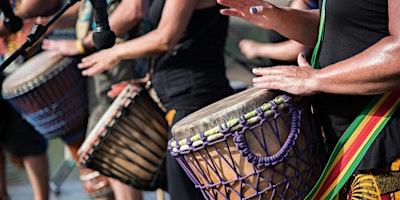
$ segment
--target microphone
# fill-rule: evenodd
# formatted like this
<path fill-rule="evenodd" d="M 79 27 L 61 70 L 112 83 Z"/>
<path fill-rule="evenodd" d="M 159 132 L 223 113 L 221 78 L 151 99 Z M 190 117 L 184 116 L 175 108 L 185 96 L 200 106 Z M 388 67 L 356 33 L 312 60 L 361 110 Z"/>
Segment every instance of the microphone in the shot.
<path fill-rule="evenodd" d="M 90 0 L 93 6 L 94 10 L 94 18 L 96 25 L 96 26 L 93 33 L 93 37 L 94 44 L 97 49 L 103 49 L 112 47 L 115 43 L 116 36 L 114 32 L 112 31 L 111 31 L 108 20 L 107 5 L 107 4 L 106 0 Z M 0 0 L 0 1 L 4 1 L 5 0 Z"/>
<path fill-rule="evenodd" d="M 23 25 L 23 23 L 22 19 L 16 16 L 15 15 L 9 2 L 9 0 L 0 0 L 0 8 L 2 11 L 4 15 L 4 26 L 9 32 L 14 33 L 15 33 L 21 29 Z"/>

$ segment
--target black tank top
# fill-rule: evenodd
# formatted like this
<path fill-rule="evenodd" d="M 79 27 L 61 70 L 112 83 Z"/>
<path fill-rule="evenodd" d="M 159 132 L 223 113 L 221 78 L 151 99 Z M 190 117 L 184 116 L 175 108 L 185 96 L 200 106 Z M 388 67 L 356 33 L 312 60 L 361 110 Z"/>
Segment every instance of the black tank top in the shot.
<path fill-rule="evenodd" d="M 326 5 L 326 11 L 325 32 L 320 53 L 319 66 L 324 67 L 351 57 L 361 52 L 383 38 L 389 35 L 388 26 L 388 0 L 327 0 Z M 374 95 L 359 96 L 355 95 L 346 95 L 318 94 L 316 99 L 319 104 L 319 111 L 321 115 L 321 119 L 326 122 L 325 130 L 328 144 L 332 148 L 339 138 L 350 124 L 356 117 L 371 99 L 375 97 Z M 381 168 L 392 162 L 395 158 L 400 157 L 400 141 L 399 126 L 400 122 L 399 117 L 399 111 L 397 111 L 372 146 L 361 163 L 358 169 L 364 169 Z"/>
<path fill-rule="evenodd" d="M 157 57 L 154 68 L 153 84 L 162 103 L 169 109 L 197 109 L 210 103 L 227 96 L 233 93 L 225 74 L 224 50 L 229 22 L 229 18 L 220 14 L 219 11 L 222 7 L 218 5 L 216 6 L 194 11 L 189 23 L 178 44 L 170 51 L 162 55 Z M 153 26 L 156 27 L 160 18 L 164 0 L 154 0 L 150 9 L 149 17 Z"/>

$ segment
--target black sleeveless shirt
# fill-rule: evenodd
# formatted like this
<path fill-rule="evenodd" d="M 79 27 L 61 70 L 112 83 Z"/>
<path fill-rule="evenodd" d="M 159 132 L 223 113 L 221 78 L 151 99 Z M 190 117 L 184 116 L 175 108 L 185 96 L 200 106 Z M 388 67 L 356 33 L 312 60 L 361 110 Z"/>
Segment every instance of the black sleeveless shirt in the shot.
<path fill-rule="evenodd" d="M 158 57 L 154 65 L 153 84 L 162 103 L 169 109 L 197 109 L 217 100 L 232 94 L 232 90 L 226 77 L 225 73 L 224 50 L 227 33 L 229 18 L 220 14 L 219 10 L 223 7 L 217 6 L 194 11 L 189 23 L 186 28 L 178 44 L 170 51 Z M 153 28 L 157 26 L 160 18 L 164 0 L 154 0 L 150 9 L 149 16 Z"/>
<path fill-rule="evenodd" d="M 324 67 L 351 57 L 363 51 L 384 37 L 389 36 L 388 25 L 388 0 L 327 0 L 326 5 L 326 15 L 324 40 L 323 40 L 320 53 L 319 66 Z M 321 94 L 315 95 L 320 116 L 323 121 L 328 144 L 331 149 L 349 125 L 358 115 L 370 100 L 376 96 L 372 95 L 343 95 L 325 94 Z M 358 169 L 362 170 L 366 169 L 381 168 L 385 167 L 392 162 L 396 158 L 400 157 L 400 113 L 398 110 L 391 119 L 370 148 Z"/>

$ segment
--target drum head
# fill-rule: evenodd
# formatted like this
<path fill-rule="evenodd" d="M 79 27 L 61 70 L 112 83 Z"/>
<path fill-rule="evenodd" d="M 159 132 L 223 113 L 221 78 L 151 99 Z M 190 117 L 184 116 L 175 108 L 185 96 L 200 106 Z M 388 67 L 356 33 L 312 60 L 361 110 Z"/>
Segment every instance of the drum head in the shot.
<path fill-rule="evenodd" d="M 275 97 L 278 96 L 278 93 L 272 92 L 267 90 L 255 88 L 251 88 L 235 94 L 218 101 L 195 112 L 187 116 L 176 123 L 172 128 L 173 139 L 178 140 L 193 136 L 200 133 L 213 128 L 229 120 L 234 117 L 236 118 L 254 110 Z"/>
<path fill-rule="evenodd" d="M 3 83 L 2 90 L 3 94 L 11 95 L 16 92 L 21 92 L 23 88 L 27 89 L 26 87 L 31 89 L 45 82 L 44 78 L 60 66 L 54 63 L 59 63 L 62 58 L 61 55 L 51 57 L 53 51 L 44 51 L 33 57 L 20 66 L 16 71 L 11 74 L 7 76 Z"/>

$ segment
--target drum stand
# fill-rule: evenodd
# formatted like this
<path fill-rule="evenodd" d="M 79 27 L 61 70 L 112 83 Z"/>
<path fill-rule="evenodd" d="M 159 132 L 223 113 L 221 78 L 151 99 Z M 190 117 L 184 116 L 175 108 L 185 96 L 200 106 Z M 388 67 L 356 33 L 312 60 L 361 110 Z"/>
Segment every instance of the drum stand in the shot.
<path fill-rule="evenodd" d="M 64 158 L 56 169 L 52 176 L 51 177 L 49 183 L 49 187 L 51 191 L 55 193 L 55 195 L 59 195 L 60 193 L 60 188 L 62 184 L 71 172 L 75 166 L 75 161 L 72 156 L 70 152 L 66 146 L 64 146 Z"/>

